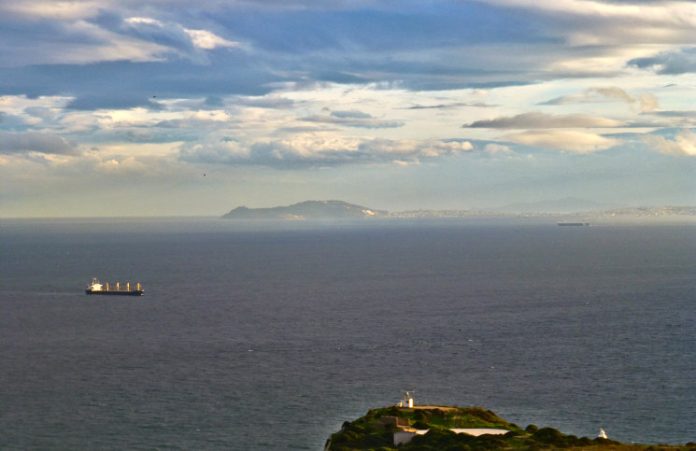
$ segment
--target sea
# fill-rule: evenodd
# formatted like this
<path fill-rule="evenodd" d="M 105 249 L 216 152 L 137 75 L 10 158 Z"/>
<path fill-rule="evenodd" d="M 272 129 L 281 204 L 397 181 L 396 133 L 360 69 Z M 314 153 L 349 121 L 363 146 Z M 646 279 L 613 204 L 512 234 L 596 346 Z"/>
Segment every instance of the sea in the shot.
<path fill-rule="evenodd" d="M 371 408 L 396 404 L 406 389 L 415 391 L 415 404 L 480 405 L 523 427 L 531 423 L 594 438 L 601 426 L 613 440 L 646 443 L 685 443 L 696 439 L 696 226 L 692 224 L 601 224 L 588 227 L 558 227 L 555 222 L 475 220 L 257 224 L 212 218 L 168 218 L 160 219 L 112 219 L 0 220 L 0 450 L 208 450 L 321 450 L 330 434 Z M 103 281 L 142 282 L 144 297 L 86 296 L 83 289 L 94 275 Z"/>

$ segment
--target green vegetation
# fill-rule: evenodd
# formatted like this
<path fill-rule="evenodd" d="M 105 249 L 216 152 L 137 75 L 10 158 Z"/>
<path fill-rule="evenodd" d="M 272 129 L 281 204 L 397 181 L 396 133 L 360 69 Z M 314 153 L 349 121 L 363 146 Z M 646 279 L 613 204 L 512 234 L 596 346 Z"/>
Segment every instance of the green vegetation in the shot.
<path fill-rule="evenodd" d="M 413 408 L 392 407 L 372 409 L 364 416 L 352 422 L 345 422 L 340 431 L 333 434 L 327 442 L 327 451 L 353 451 L 362 450 L 385 451 L 453 451 L 504 450 L 534 451 L 565 449 L 595 451 L 609 450 L 620 451 L 696 451 L 696 442 L 683 445 L 646 445 L 624 444 L 610 440 L 597 438 L 593 439 L 564 434 L 553 428 L 530 425 L 523 429 L 501 418 L 491 411 L 478 407 L 449 407 L 425 406 Z M 395 447 L 393 443 L 394 432 L 403 428 L 429 429 L 428 434 L 415 436 L 410 442 Z M 477 437 L 451 432 L 451 428 L 494 428 L 510 430 L 506 435 L 482 435 Z"/>

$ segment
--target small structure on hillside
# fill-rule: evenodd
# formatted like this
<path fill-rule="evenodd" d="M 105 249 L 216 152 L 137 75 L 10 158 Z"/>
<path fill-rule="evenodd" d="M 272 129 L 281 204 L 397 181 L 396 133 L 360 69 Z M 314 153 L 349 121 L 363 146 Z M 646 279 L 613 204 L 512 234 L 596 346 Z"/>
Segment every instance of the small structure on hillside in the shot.
<path fill-rule="evenodd" d="M 393 433 L 393 442 L 394 446 L 400 446 L 398 445 L 409 443 L 415 436 L 420 435 L 424 435 L 428 433 L 430 429 L 417 429 L 409 427 L 407 428 L 401 428 Z"/>

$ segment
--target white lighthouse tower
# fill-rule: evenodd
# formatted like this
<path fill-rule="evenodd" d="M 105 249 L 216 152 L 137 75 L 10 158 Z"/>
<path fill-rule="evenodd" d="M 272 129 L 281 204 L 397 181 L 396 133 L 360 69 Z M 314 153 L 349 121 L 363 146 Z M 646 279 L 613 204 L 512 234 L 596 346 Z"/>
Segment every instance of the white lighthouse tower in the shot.
<path fill-rule="evenodd" d="M 399 407 L 404 407 L 413 408 L 414 406 L 414 392 L 416 392 L 412 390 L 410 391 L 405 391 L 403 395 L 402 399 L 399 403 Z"/>

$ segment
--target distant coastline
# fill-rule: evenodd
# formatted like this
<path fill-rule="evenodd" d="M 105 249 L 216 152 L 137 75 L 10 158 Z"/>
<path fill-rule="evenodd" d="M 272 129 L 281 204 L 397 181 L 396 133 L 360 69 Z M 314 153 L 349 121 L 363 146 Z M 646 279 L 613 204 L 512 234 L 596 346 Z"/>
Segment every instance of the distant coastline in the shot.
<path fill-rule="evenodd" d="M 225 219 L 240 220 L 265 220 L 288 221 L 356 219 L 441 219 L 464 218 L 551 218 L 560 223 L 589 223 L 594 221 L 651 220 L 665 220 L 676 219 L 696 222 L 696 206 L 673 206 L 633 207 L 580 211 L 564 211 L 556 205 L 550 210 L 525 211 L 512 209 L 508 210 L 462 209 L 435 210 L 427 209 L 396 211 L 381 210 L 337 200 L 316 201 L 311 200 L 290 205 L 265 208 L 251 208 L 244 206 L 236 207 L 221 217 Z"/>

